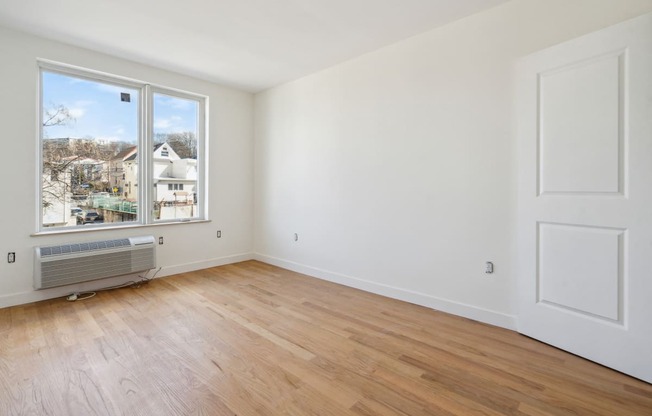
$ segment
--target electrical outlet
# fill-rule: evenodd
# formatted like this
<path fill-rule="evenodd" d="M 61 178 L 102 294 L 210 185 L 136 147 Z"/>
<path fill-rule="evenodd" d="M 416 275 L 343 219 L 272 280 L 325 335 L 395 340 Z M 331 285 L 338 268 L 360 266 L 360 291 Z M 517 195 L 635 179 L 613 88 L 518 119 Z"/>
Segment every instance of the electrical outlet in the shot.
<path fill-rule="evenodd" d="M 222 236 L 221 231 L 222 230 L 218 230 L 217 233 L 217 238 L 221 238 L 221 234 Z"/>
<path fill-rule="evenodd" d="M 488 274 L 492 274 L 494 271 L 494 265 L 492 262 L 488 261 L 487 261 L 485 265 L 485 273 Z"/>
<path fill-rule="evenodd" d="M 7 257 L 8 263 L 14 263 L 15 261 L 15 252 L 9 252 Z"/>
<path fill-rule="evenodd" d="M 163 245 L 164 243 L 164 239 L 161 235 L 161 237 L 159 237 L 158 241 L 159 245 Z"/>

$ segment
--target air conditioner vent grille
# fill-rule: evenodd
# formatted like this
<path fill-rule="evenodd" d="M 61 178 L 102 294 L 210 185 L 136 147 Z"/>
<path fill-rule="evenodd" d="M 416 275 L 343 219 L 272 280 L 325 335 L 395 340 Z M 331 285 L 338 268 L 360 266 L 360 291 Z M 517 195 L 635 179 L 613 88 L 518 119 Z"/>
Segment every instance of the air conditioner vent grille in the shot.
<path fill-rule="evenodd" d="M 34 280 L 34 288 L 42 289 L 78 283 L 139 272 L 155 268 L 156 264 L 154 236 L 142 236 L 123 239 L 108 240 L 41 247 L 35 247 Z"/>
<path fill-rule="evenodd" d="M 40 247 L 40 254 L 42 258 L 52 256 L 64 255 L 74 253 L 78 253 L 118 248 L 123 247 L 128 247 L 131 245 L 130 240 L 127 238 L 125 239 L 105 240 L 93 242 L 68 244 L 53 246 Z"/>

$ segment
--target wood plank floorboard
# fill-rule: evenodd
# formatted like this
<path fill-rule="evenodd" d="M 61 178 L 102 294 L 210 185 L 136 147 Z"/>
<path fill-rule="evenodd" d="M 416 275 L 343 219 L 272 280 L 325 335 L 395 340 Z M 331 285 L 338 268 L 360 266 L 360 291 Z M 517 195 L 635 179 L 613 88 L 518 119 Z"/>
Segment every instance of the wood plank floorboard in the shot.
<path fill-rule="evenodd" d="M 309 277 L 255 261 L 250 261 L 157 279 L 141 287 L 100 292 L 91 299 L 74 302 L 58 299 L 0 309 L 0 415 L 283 415 L 358 416 L 477 415 L 574 416 L 579 415 L 652 416 L 652 386 L 622 374 L 510 331 Z"/>

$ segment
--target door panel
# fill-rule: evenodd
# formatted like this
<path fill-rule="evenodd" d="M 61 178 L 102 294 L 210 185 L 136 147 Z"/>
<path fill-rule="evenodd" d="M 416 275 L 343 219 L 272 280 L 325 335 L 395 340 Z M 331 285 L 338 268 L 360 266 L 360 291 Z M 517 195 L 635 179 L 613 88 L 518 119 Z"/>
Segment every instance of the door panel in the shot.
<path fill-rule="evenodd" d="M 621 78 L 624 67 L 624 51 L 615 54 L 569 65 L 539 75 L 540 168 L 541 172 L 541 193 L 569 192 L 574 193 L 620 193 L 620 164 L 619 151 L 622 138 L 623 114 L 620 96 L 622 92 Z"/>
<path fill-rule="evenodd" d="M 522 333 L 652 383 L 652 18 L 649 14 L 528 56 L 517 65 L 518 84 L 517 95 L 519 158 L 519 289 L 518 330 Z"/>
<path fill-rule="evenodd" d="M 539 223 L 538 242 L 539 254 L 538 275 L 538 302 L 556 306 L 574 312 L 617 322 L 622 322 L 621 306 L 622 308 L 621 290 L 623 275 L 623 258 L 624 230 L 593 227 Z"/>

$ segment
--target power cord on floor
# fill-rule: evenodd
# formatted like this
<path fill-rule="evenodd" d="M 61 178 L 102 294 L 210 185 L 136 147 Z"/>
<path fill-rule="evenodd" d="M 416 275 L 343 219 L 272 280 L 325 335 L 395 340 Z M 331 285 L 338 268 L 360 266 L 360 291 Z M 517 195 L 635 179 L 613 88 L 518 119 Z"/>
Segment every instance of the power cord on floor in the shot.
<path fill-rule="evenodd" d="M 103 288 L 97 289 L 93 291 L 85 292 L 75 292 L 67 296 L 66 299 L 71 302 L 76 301 L 86 300 L 91 298 L 95 296 L 98 292 L 111 290 L 115 289 L 131 287 L 132 288 L 139 288 L 153 280 L 163 267 L 159 267 L 153 274 L 151 277 L 146 276 L 154 269 L 149 270 L 143 275 L 137 276 L 141 279 L 126 282 L 122 284 Z"/>
<path fill-rule="evenodd" d="M 67 297 L 68 302 L 69 301 L 73 301 L 84 300 L 94 297 L 96 294 L 96 292 L 75 292 Z"/>

